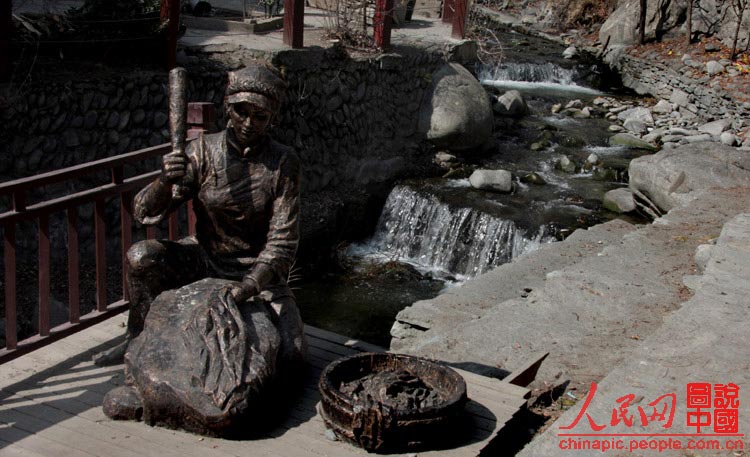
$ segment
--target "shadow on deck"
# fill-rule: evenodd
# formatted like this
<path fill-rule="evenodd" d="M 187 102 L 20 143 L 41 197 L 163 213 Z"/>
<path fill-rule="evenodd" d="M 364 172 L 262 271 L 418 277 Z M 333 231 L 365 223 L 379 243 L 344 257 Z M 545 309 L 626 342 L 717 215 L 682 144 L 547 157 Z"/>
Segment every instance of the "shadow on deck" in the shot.
<path fill-rule="evenodd" d="M 268 431 L 263 431 L 246 440 L 229 440 L 204 437 L 135 422 L 113 421 L 104 416 L 101 407 L 102 398 L 109 390 L 124 383 L 122 366 L 99 368 L 90 361 L 92 355 L 121 341 L 126 315 L 120 315 L 0 366 L 0 455 L 33 457 L 57 455 L 73 456 L 174 457 L 207 456 L 347 456 L 367 455 L 365 451 L 341 442 L 330 441 L 325 436 L 325 426 L 317 411 L 318 401 L 317 380 L 324 367 L 334 359 L 363 351 L 380 351 L 384 349 L 312 327 L 306 328 L 309 346 L 309 367 L 304 386 L 291 401 L 286 416 Z M 466 381 L 470 400 L 467 405 L 466 426 L 470 429 L 469 438 L 449 449 L 420 452 L 419 456 L 475 456 L 495 437 L 497 432 L 526 404 L 527 389 L 457 369 Z"/>

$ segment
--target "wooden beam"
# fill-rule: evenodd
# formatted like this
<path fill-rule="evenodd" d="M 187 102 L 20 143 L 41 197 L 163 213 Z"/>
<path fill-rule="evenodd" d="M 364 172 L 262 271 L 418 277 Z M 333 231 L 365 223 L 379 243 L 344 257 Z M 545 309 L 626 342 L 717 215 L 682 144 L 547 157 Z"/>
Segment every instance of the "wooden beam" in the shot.
<path fill-rule="evenodd" d="M 287 0 L 285 6 L 283 32 L 283 43 L 295 49 L 303 48 L 304 11 L 305 0 Z"/>
<path fill-rule="evenodd" d="M 532 382 L 533 382 L 542 363 L 550 353 L 546 352 L 537 354 L 529 358 L 529 361 L 517 369 L 505 378 L 502 381 L 519 386 L 524 387 L 528 386 Z"/>

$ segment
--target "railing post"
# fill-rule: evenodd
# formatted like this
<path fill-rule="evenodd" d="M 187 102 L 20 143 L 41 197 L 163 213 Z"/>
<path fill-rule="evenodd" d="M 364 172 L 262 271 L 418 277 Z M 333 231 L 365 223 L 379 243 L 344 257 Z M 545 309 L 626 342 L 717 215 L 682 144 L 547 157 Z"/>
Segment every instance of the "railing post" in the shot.
<path fill-rule="evenodd" d="M 166 36 L 167 56 L 167 66 L 170 70 L 176 66 L 176 59 L 177 45 L 180 22 L 180 8 L 181 4 L 180 0 L 161 0 L 160 18 L 162 23 L 167 22 Z"/>
<path fill-rule="evenodd" d="M 79 273 L 79 249 L 77 224 L 78 214 L 77 207 L 73 206 L 67 209 L 67 239 L 68 253 L 68 287 L 69 309 L 69 323 L 76 324 L 80 322 L 80 296 Z"/>
<path fill-rule="evenodd" d="M 48 336 L 50 332 L 50 249 L 49 226 L 49 218 L 46 214 L 39 217 L 38 226 L 38 310 L 38 334 L 41 336 Z"/>
<path fill-rule="evenodd" d="M 442 23 L 452 23 L 455 13 L 455 6 L 457 0 L 443 0 L 442 17 Z"/>
<path fill-rule="evenodd" d="M 205 102 L 192 102 L 188 104 L 187 115 L 187 121 L 188 125 L 187 138 L 188 140 L 196 138 L 201 133 L 209 133 L 215 128 L 216 116 L 216 108 L 213 103 Z"/>
<path fill-rule="evenodd" d="M 5 82 L 10 80 L 11 69 L 10 56 L 10 42 L 12 26 L 12 0 L 0 0 L 0 82 Z"/>
<path fill-rule="evenodd" d="M 389 49 L 390 45 L 393 16 L 393 0 L 376 0 L 376 10 L 373 20 L 374 36 L 374 40 L 377 47 L 383 50 Z"/>
<path fill-rule="evenodd" d="M 455 10 L 452 22 L 452 37 L 456 39 L 463 39 L 465 36 L 466 16 L 467 12 L 467 0 L 454 0 L 454 4 Z"/>
<path fill-rule="evenodd" d="M 97 311 L 102 312 L 106 311 L 108 304 L 107 298 L 106 265 L 106 240 L 105 217 L 105 201 L 100 198 L 95 201 L 95 256 L 96 302 L 96 307 Z"/>
<path fill-rule="evenodd" d="M 453 15 L 453 31 L 451 32 L 451 36 L 456 39 L 463 40 L 466 35 L 466 0 L 455 0 L 455 4 L 456 10 Z"/>
<path fill-rule="evenodd" d="M 4 250 L 5 288 L 6 349 L 11 350 L 16 349 L 17 345 L 17 322 L 16 299 L 16 253 L 15 230 L 16 228 L 14 223 L 9 223 L 4 225 Z"/>
<path fill-rule="evenodd" d="M 284 8 L 283 39 L 283 43 L 295 49 L 303 48 L 304 13 L 305 0 L 286 0 Z"/>

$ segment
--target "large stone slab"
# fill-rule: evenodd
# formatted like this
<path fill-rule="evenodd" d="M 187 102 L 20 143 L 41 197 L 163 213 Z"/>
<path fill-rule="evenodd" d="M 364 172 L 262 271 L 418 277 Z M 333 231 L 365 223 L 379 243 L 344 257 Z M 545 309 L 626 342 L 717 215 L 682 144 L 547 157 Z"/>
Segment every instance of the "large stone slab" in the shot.
<path fill-rule="evenodd" d="M 661 209 L 668 210 L 686 203 L 695 198 L 696 192 L 714 188 L 729 188 L 737 186 L 750 186 L 750 154 L 719 143 L 711 142 L 700 142 L 662 151 L 653 155 L 641 157 L 631 161 L 629 168 L 630 188 L 644 193 Z"/>
<path fill-rule="evenodd" d="M 647 436 L 667 433 L 682 445 L 680 450 L 673 446 L 663 447 L 661 451 L 640 448 L 631 455 L 661 455 L 678 456 L 691 455 L 686 450 L 691 437 L 679 438 L 696 433 L 696 427 L 688 425 L 688 405 L 686 397 L 688 383 L 733 384 L 739 387 L 739 406 L 735 419 L 739 433 L 747 432 L 748 408 L 742 407 L 743 391 L 750 382 L 750 373 L 747 369 L 747 361 L 750 357 L 750 345 L 739 343 L 746 340 L 750 317 L 747 311 L 747 297 L 750 291 L 750 214 L 744 213 L 733 218 L 724 225 L 716 244 L 711 248 L 704 273 L 699 278 L 694 296 L 675 312 L 627 358 L 600 381 L 590 403 L 584 402 L 588 388 L 576 394 L 580 400 L 518 455 L 526 457 L 561 456 L 561 443 L 567 444 L 567 437 L 560 437 L 559 433 L 593 433 L 588 420 L 582 420 L 572 429 L 560 429 L 572 424 L 583 412 L 598 424 L 603 424 L 607 427 L 598 432 L 619 438 L 618 434 L 642 434 L 644 437 L 622 437 L 626 450 L 636 441 L 653 441 Z M 668 393 L 675 393 L 672 423 L 668 426 L 658 419 L 645 422 L 637 415 L 638 407 L 650 412 L 648 405 Z M 638 399 L 630 406 L 635 418 L 632 424 L 609 422 L 623 395 Z M 719 446 L 693 455 L 741 455 L 741 451 L 724 451 L 727 442 L 736 440 L 735 436 L 715 436 L 710 439 Z M 580 449 L 573 454 L 584 456 L 602 456 L 602 450 Z M 713 427 L 722 425 L 718 422 L 701 429 L 701 433 L 713 433 Z M 719 411 L 711 402 L 704 411 Z M 715 392 L 717 402 L 720 398 L 712 384 L 709 393 Z M 609 441 L 609 437 L 602 436 L 601 441 Z M 731 191 L 727 191 L 727 197 L 731 199 Z"/>

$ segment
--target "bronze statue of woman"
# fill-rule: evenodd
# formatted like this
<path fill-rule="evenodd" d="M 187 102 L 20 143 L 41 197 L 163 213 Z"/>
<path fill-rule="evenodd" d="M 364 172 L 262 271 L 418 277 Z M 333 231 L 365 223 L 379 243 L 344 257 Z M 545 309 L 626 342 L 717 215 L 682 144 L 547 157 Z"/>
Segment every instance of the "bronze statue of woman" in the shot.
<path fill-rule="evenodd" d="M 270 138 L 268 131 L 278 115 L 287 85 L 279 72 L 269 65 L 258 62 L 229 74 L 225 102 L 229 122 L 225 131 L 204 135 L 188 144 L 185 154 L 177 150 L 164 155 L 161 175 L 135 197 L 135 217 L 142 224 L 156 224 L 186 201 L 192 200 L 196 218 L 196 235 L 178 241 L 148 240 L 135 243 L 127 253 L 127 279 L 131 300 L 126 341 L 116 347 L 97 355 L 94 362 L 103 365 L 121 362 L 130 341 L 141 333 L 151 303 L 156 296 L 165 290 L 178 288 L 206 277 L 236 280 L 228 292 L 239 305 L 256 294 L 269 302 L 277 315 L 281 337 L 280 359 L 293 364 L 304 359 L 305 345 L 302 324 L 294 296 L 288 286 L 287 279 L 297 248 L 299 237 L 298 225 L 300 169 L 299 160 L 292 150 Z"/>

